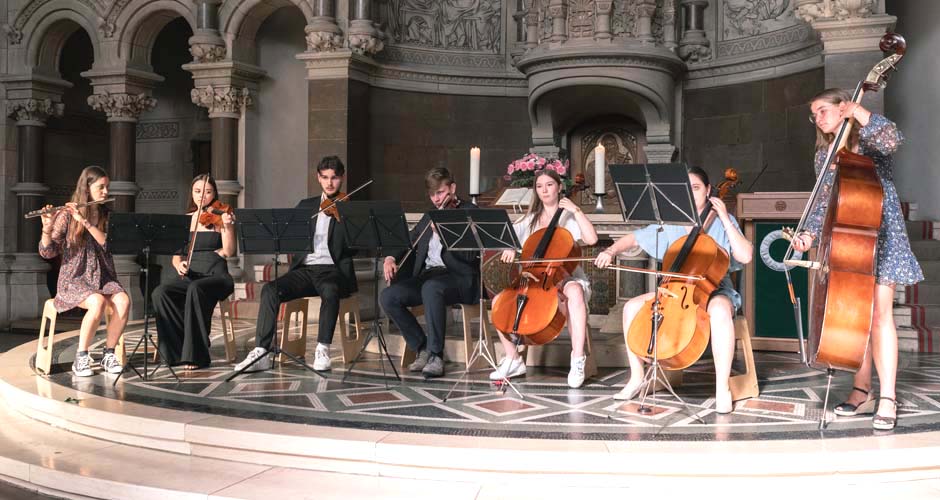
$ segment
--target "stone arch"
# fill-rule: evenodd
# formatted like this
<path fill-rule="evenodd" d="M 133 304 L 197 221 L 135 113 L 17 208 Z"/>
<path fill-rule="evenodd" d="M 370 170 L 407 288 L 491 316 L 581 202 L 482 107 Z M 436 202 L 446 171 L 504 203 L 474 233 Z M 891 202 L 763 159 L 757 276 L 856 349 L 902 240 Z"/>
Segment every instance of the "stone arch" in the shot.
<path fill-rule="evenodd" d="M 101 59 L 100 43 L 96 26 L 97 13 L 82 3 L 65 1 L 54 1 L 43 5 L 32 14 L 23 26 L 25 52 L 21 61 L 11 61 L 11 72 L 18 72 L 27 68 L 35 68 L 50 75 L 58 75 L 59 59 L 63 47 L 69 37 L 79 29 L 83 29 L 91 40 L 95 61 Z M 23 68 L 13 69 L 19 64 Z"/>
<path fill-rule="evenodd" d="M 150 60 L 156 37 L 169 22 L 179 17 L 183 17 L 194 31 L 196 26 L 194 4 L 177 0 L 134 0 L 116 14 L 110 14 L 108 20 L 109 25 L 114 18 L 115 35 L 118 40 L 118 58 L 126 61 L 134 66 L 148 69 L 151 67 Z"/>
<path fill-rule="evenodd" d="M 300 10 L 309 24 L 314 16 L 310 3 L 305 0 L 230 0 L 222 4 L 220 11 L 220 31 L 226 43 L 227 52 L 230 59 L 253 63 L 257 61 L 254 41 L 259 28 L 269 15 L 280 8 L 293 6 Z"/>

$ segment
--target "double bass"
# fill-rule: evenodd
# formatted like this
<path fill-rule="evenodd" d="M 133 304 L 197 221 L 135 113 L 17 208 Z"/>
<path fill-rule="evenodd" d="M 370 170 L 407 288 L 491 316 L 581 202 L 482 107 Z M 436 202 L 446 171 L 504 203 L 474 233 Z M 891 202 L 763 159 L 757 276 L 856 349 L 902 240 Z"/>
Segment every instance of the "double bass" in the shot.
<path fill-rule="evenodd" d="M 850 151 L 846 146 L 854 121 L 846 118 L 836 133 L 822 168 L 836 168 L 829 206 L 820 234 L 816 262 L 790 260 L 793 250 L 792 245 L 787 252 L 783 263 L 816 269 L 811 308 L 807 364 L 816 368 L 858 371 L 865 356 L 872 324 L 876 279 L 874 275 L 883 200 L 883 190 L 871 158 Z M 851 101 L 859 104 L 865 91 L 876 91 L 883 87 L 889 71 L 894 70 L 906 51 L 906 43 L 901 35 L 886 33 L 880 43 L 881 51 L 893 53 L 875 65 L 864 80 L 858 83 Z M 809 212 L 823 194 L 821 187 L 825 176 L 820 175 L 794 234 L 799 235 L 805 226 Z M 784 269 L 797 320 L 797 328 L 802 340 L 800 308 L 794 294 L 788 268 Z"/>

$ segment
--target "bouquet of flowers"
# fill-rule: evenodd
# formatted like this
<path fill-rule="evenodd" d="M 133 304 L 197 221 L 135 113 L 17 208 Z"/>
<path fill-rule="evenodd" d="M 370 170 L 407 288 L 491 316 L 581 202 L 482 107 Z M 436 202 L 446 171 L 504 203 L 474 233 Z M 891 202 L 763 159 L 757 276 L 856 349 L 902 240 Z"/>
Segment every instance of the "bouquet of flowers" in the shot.
<path fill-rule="evenodd" d="M 567 192 L 574 183 L 566 176 L 570 169 L 568 159 L 563 162 L 559 159 L 549 160 L 534 153 L 530 153 L 510 163 L 507 168 L 507 173 L 504 177 L 505 181 L 510 181 L 510 187 L 534 187 L 534 179 L 539 172 L 545 169 L 555 171 L 562 179 Z"/>

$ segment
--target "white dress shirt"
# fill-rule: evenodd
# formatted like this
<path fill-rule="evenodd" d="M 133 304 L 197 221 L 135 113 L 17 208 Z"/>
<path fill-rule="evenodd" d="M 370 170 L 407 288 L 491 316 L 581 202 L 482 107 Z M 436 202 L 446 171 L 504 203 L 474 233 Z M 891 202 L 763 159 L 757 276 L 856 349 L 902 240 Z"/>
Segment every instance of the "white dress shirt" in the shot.
<path fill-rule="evenodd" d="M 334 263 L 329 251 L 328 241 L 329 237 L 329 226 L 331 217 L 321 212 L 317 217 L 314 239 L 314 252 L 307 255 L 304 262 L 305 265 L 333 265 Z M 325 194 L 321 196 L 321 202 L 327 198 Z"/>

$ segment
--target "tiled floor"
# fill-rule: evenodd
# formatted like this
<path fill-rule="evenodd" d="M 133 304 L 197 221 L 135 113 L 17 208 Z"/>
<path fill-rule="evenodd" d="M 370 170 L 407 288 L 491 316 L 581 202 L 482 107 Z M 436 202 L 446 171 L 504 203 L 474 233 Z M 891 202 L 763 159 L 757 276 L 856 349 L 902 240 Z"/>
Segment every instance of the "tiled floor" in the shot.
<path fill-rule="evenodd" d="M 449 398 L 445 398 L 462 374 L 462 364 L 447 364 L 447 377 L 430 381 L 408 374 L 399 382 L 375 360 L 360 363 L 344 382 L 339 360 L 335 359 L 335 369 L 323 378 L 289 363 L 269 372 L 248 374 L 225 383 L 232 367 L 219 360 L 209 369 L 182 374 L 178 384 L 164 366 L 150 382 L 128 375 L 114 387 L 113 377 L 102 375 L 75 379 L 68 370 L 74 351 L 73 340 L 57 342 L 54 382 L 83 392 L 164 408 L 255 419 L 365 429 L 453 435 L 578 440 L 685 440 L 704 441 L 821 439 L 872 435 L 870 417 L 838 418 L 823 433 L 817 429 L 827 382 L 824 374 L 801 365 L 794 354 L 758 352 L 757 363 L 761 392 L 758 398 L 738 402 L 732 415 L 720 415 L 714 412 L 712 363 L 708 356 L 686 371 L 684 384 L 676 390 L 688 405 L 685 407 L 663 391 L 647 402 L 653 412 L 641 414 L 639 401 L 617 403 L 610 398 L 625 378 L 626 370 L 605 369 L 579 389 L 568 389 L 565 369 L 535 369 L 515 383 L 525 397 L 521 398 L 511 391 L 504 392 L 490 384 L 484 371 L 472 374 L 473 384 L 459 383 Z M 940 355 L 903 355 L 901 359 L 898 394 L 902 406 L 897 434 L 940 430 Z M 840 373 L 835 377 L 829 407 L 841 400 L 851 386 L 851 374 Z M 252 324 L 236 325 L 242 336 L 250 334 Z M 131 346 L 140 328 L 128 329 Z M 214 346 L 218 358 L 222 358 L 221 345 Z"/>

